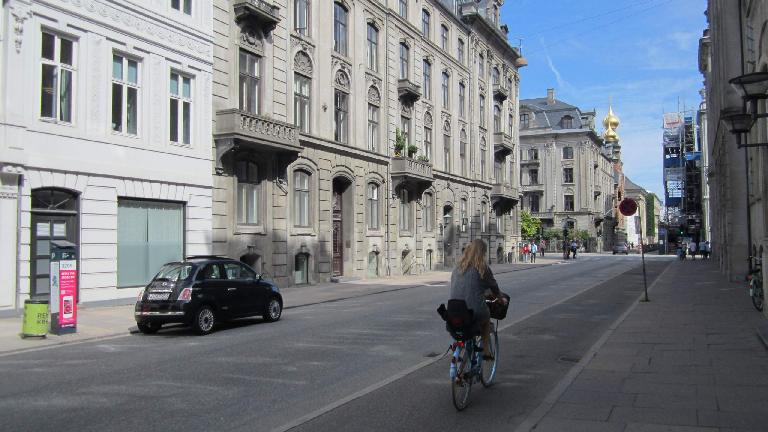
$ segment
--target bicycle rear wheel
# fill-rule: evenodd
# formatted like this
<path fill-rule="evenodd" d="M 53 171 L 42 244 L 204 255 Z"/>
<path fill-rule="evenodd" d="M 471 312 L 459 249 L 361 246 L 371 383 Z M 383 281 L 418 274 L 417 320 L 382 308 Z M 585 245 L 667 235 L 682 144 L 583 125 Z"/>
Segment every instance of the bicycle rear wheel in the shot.
<path fill-rule="evenodd" d="M 471 362 L 470 353 L 466 346 L 458 348 L 460 351 L 458 358 L 456 378 L 452 380 L 451 387 L 453 403 L 456 409 L 460 411 L 467 407 L 469 403 L 469 399 L 471 391 L 472 379 Z"/>
<path fill-rule="evenodd" d="M 751 286 L 752 300 L 754 306 L 758 311 L 762 311 L 764 306 L 764 295 L 761 281 L 757 280 L 758 279 L 753 278 L 750 283 Z"/>
<path fill-rule="evenodd" d="M 493 360 L 483 360 L 480 379 L 482 384 L 486 387 L 490 387 L 493 383 L 497 372 L 497 366 L 499 358 L 499 352 L 498 335 L 496 327 L 492 322 L 492 328 L 490 336 L 490 345 L 489 350 L 493 356 Z"/>

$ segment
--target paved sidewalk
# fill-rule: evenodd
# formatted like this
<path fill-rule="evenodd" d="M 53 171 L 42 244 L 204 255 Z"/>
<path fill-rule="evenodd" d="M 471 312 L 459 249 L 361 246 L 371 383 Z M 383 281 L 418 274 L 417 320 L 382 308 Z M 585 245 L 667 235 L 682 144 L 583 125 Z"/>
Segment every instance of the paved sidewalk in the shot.
<path fill-rule="evenodd" d="M 570 372 L 516 431 L 554 432 L 573 431 L 673 432 L 768 431 L 768 422 L 763 415 L 768 397 L 768 351 L 756 334 L 756 328 L 766 320 L 753 308 L 744 283 L 729 283 L 710 261 L 674 261 L 656 281 L 649 292 L 650 303 L 636 303 Z"/>
<path fill-rule="evenodd" d="M 133 315 L 134 301 L 131 297 L 122 304 L 108 306 L 83 304 L 79 306 L 77 333 L 59 336 L 50 334 L 44 338 L 21 338 L 22 316 L 17 316 L 0 318 L 0 355 L 21 351 L 45 348 L 53 346 L 126 335 L 137 330 Z M 302 306 L 374 294 L 381 292 L 400 290 L 427 284 L 445 283 L 449 278 L 450 272 L 435 271 L 416 276 L 401 276 L 336 283 L 325 283 L 314 285 L 282 288 L 281 290 L 287 310 Z M 535 268 L 550 265 L 559 262 L 555 257 L 548 257 L 533 264 L 496 264 L 491 266 L 492 270 L 498 274 Z"/>

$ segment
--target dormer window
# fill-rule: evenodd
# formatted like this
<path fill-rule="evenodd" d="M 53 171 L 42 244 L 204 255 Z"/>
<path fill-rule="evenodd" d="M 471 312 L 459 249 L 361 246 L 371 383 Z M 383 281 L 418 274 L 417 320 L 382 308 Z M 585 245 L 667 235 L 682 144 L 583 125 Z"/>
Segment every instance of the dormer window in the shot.
<path fill-rule="evenodd" d="M 572 129 L 573 127 L 573 118 L 570 116 L 564 116 L 561 121 L 561 127 L 564 129 Z"/>

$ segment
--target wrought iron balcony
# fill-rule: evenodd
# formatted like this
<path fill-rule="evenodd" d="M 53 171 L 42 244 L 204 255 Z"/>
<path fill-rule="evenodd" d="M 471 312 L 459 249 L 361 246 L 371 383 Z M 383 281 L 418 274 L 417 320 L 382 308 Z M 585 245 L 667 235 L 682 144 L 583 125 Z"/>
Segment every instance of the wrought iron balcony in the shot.
<path fill-rule="evenodd" d="M 413 103 L 420 99 L 422 95 L 421 91 L 421 87 L 407 78 L 398 80 L 398 96 L 404 101 Z"/>
<path fill-rule="evenodd" d="M 235 17 L 237 21 L 245 20 L 249 20 L 261 26 L 268 35 L 277 25 L 280 21 L 279 7 L 271 4 L 270 2 L 263 0 L 238 0 L 234 4 Z"/>
<path fill-rule="evenodd" d="M 434 181 L 432 165 L 428 162 L 405 157 L 393 157 L 391 160 L 391 174 L 395 188 L 400 188 L 404 187 L 420 194 L 430 186 Z"/>
<path fill-rule="evenodd" d="M 287 154 L 296 157 L 302 149 L 298 141 L 298 129 L 293 125 L 236 109 L 227 109 L 216 112 L 216 130 L 214 136 L 216 143 L 218 159 L 225 153 L 235 147 L 246 148 L 263 152 Z"/>
<path fill-rule="evenodd" d="M 491 200 L 494 206 L 500 206 L 506 209 L 512 209 L 519 201 L 519 190 L 505 183 L 497 183 L 492 185 L 491 194 L 490 193 Z"/>
<path fill-rule="evenodd" d="M 514 147 L 512 141 L 512 137 L 503 132 L 495 132 L 494 135 L 494 147 L 495 153 L 501 156 L 506 156 L 510 154 L 514 151 Z"/>
<path fill-rule="evenodd" d="M 495 99 L 502 102 L 508 98 L 509 96 L 509 89 L 508 89 L 504 86 L 500 84 L 493 84 L 493 91 L 494 99 Z"/>

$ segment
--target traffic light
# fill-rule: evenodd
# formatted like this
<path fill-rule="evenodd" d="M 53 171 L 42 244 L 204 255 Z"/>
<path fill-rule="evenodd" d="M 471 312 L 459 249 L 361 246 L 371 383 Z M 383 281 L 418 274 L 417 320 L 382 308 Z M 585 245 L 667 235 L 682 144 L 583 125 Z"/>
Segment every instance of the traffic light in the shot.
<path fill-rule="evenodd" d="M 683 236 L 685 232 L 685 226 L 681 224 L 679 227 L 679 231 L 678 231 L 680 236 Z"/>

